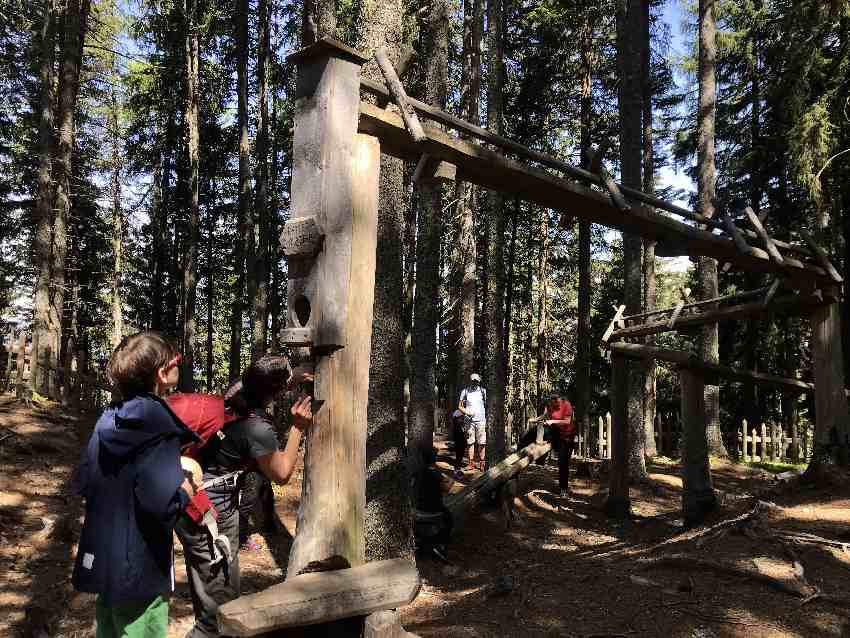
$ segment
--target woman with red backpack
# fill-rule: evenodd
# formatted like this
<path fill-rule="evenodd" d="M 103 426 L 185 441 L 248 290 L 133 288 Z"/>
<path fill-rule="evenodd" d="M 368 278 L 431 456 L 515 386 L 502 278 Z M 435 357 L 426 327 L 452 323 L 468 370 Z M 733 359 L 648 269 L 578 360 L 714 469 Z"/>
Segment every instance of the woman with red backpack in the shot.
<path fill-rule="evenodd" d="M 265 411 L 277 394 L 312 379 L 311 374 L 292 372 L 286 357 L 266 354 L 255 362 L 243 374 L 241 380 L 232 384 L 225 393 L 226 423 L 211 436 L 196 454 L 204 473 L 204 487 L 215 512 L 218 533 L 225 537 L 233 552 L 230 560 L 219 560 L 208 530 L 196 517 L 181 516 L 175 531 L 183 545 L 189 584 L 196 621 L 186 638 L 216 637 L 220 635 L 216 617 L 218 607 L 240 595 L 238 550 L 239 536 L 239 494 L 238 475 L 245 470 L 257 469 L 275 483 L 284 484 L 288 482 L 296 463 L 302 434 L 312 423 L 311 397 L 301 396 L 291 408 L 292 424 L 284 450 L 279 449 L 277 435 Z"/>

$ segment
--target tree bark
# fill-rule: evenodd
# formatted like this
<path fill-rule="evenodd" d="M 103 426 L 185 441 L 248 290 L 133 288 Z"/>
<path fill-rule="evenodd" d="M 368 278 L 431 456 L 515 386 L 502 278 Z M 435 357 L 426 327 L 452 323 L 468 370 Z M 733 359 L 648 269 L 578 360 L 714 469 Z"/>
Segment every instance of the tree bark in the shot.
<path fill-rule="evenodd" d="M 53 136 L 53 94 L 55 53 L 54 0 L 45 0 L 43 4 L 43 18 L 40 30 L 41 45 L 39 75 L 40 102 L 39 107 L 39 147 L 37 181 L 38 185 L 36 210 L 38 219 L 34 241 L 35 268 L 37 275 L 34 297 L 32 340 L 32 356 L 34 361 L 44 361 L 43 353 L 49 358 L 53 343 L 51 335 L 55 334 L 57 328 L 51 324 L 50 302 L 51 298 L 54 213 L 51 183 Z M 42 388 L 41 366 L 32 366 L 32 386 Z"/>
<path fill-rule="evenodd" d="M 271 5 L 269 0 L 260 0 L 258 8 L 259 16 L 259 46 L 257 66 L 258 86 L 258 117 L 256 150 L 257 156 L 255 182 L 255 211 L 258 227 L 258 242 L 253 266 L 256 280 L 256 294 L 251 298 L 253 335 L 251 354 L 252 362 L 266 352 L 267 336 L 268 289 L 267 284 L 269 253 L 268 174 L 269 121 L 268 98 L 268 79 L 270 48 L 270 17 Z"/>
<path fill-rule="evenodd" d="M 113 348 L 117 347 L 123 336 L 124 328 L 121 289 L 121 281 L 123 249 L 123 212 L 121 208 L 121 188 L 120 181 L 121 159 L 121 133 L 119 127 L 117 98 L 114 87 L 111 91 L 112 174 L 111 185 L 112 190 L 113 244 L 112 307 L 113 327 L 113 333 L 112 340 Z"/>
<path fill-rule="evenodd" d="M 540 243 L 538 259 L 538 309 L 536 331 L 536 379 L 537 383 L 536 394 L 536 404 L 541 405 L 551 390 L 549 378 L 547 330 L 548 308 L 548 268 L 550 246 L 548 222 L 548 210 L 540 209 L 541 218 L 539 235 L 538 239 Z"/>
<path fill-rule="evenodd" d="M 653 89 L 651 75 L 651 45 L 650 18 L 651 0 L 641 0 L 641 82 L 643 133 L 643 192 L 653 195 L 655 190 L 654 169 L 653 122 L 652 103 Z M 657 457 L 657 448 L 655 438 L 656 396 L 656 363 L 650 358 L 646 363 L 643 398 L 643 413 L 645 450 L 644 455 L 649 458 Z M 656 308 L 656 285 L 655 242 L 648 240 L 644 242 L 643 264 L 644 310 L 649 311 Z M 655 340 L 652 336 L 646 340 L 649 345 L 654 345 Z"/>
<path fill-rule="evenodd" d="M 715 0 L 699 0 L 699 88 L 698 135 L 698 189 L 699 213 L 712 218 L 716 212 L 714 206 L 716 182 L 715 151 L 716 85 L 716 43 Z M 705 399 L 708 448 L 710 454 L 724 457 L 728 455 L 723 441 L 719 420 L 719 386 L 705 385 Z M 710 258 L 699 258 L 697 273 L 702 299 L 718 296 L 717 262 Z M 699 345 L 700 356 L 707 362 L 715 363 L 719 362 L 719 336 L 717 324 L 703 328 Z"/>
<path fill-rule="evenodd" d="M 424 178 L 417 184 L 419 197 L 418 225 L 418 239 L 416 245 L 416 288 L 414 320 L 408 446 L 412 456 L 411 463 L 415 476 L 424 468 L 423 454 L 433 446 L 433 429 L 436 400 L 435 392 L 437 347 L 436 336 L 439 319 L 439 288 L 440 282 L 439 261 L 442 230 L 442 186 L 437 180 Z M 430 6 L 425 37 L 426 64 L 425 73 L 426 102 L 444 107 L 446 101 L 449 33 L 449 7 L 446 0 L 435 0 Z"/>
<path fill-rule="evenodd" d="M 401 557 L 412 558 L 414 551 L 412 528 L 412 514 L 408 475 L 404 461 L 405 434 L 403 416 L 402 356 L 403 352 L 402 309 L 403 283 L 402 275 L 401 244 L 405 198 L 403 180 L 403 162 L 382 154 L 380 177 L 380 200 L 373 327 L 368 410 L 367 474 L 366 551 L 367 561 Z M 357 47 L 371 56 L 379 46 L 386 46 L 391 60 L 397 61 L 401 47 L 403 10 L 401 0 L 386 1 L 364 0 L 360 5 Z M 380 81 L 381 72 L 373 60 L 364 67 L 364 76 Z"/>
<path fill-rule="evenodd" d="M 682 500 L 685 525 L 691 526 L 700 524 L 708 513 L 717 508 L 717 500 L 713 487 L 705 429 L 706 410 L 703 403 L 705 398 L 703 378 L 694 371 L 682 369 L 680 373 L 682 433 L 683 439 L 682 450 L 683 484 Z"/>
<path fill-rule="evenodd" d="M 576 421 L 580 432 L 586 435 L 590 430 L 591 364 L 590 358 L 591 346 L 591 224 L 583 219 L 578 222 L 579 262 L 578 301 L 578 321 L 576 343 L 577 352 L 576 389 Z M 591 156 L 593 113 L 593 76 L 596 57 L 593 48 L 593 27 L 589 18 L 582 24 L 581 57 L 580 150 L 580 163 L 583 168 L 590 169 Z"/>
<path fill-rule="evenodd" d="M 250 164 L 249 160 L 250 146 L 248 131 L 248 39 L 249 5 L 248 0 L 238 0 L 236 21 L 237 69 L 237 93 L 239 137 L 239 158 L 238 179 L 239 183 L 238 210 L 238 227 L 239 237 L 234 246 L 234 270 L 236 274 L 236 282 L 231 319 L 231 338 L 229 358 L 229 379 L 236 379 L 241 373 L 241 354 L 243 319 L 243 301 L 245 292 L 246 278 L 245 272 L 247 248 L 249 242 L 253 243 L 253 234 L 249 234 L 251 216 L 250 195 Z"/>
<path fill-rule="evenodd" d="M 186 62 L 187 82 L 186 111 L 187 141 L 189 165 L 189 215 L 183 272 L 183 284 L 185 299 L 183 319 L 183 360 L 180 378 L 180 388 L 185 392 L 194 392 L 194 342 L 196 333 L 197 265 L 199 234 L 199 68 L 200 63 L 197 0 L 184 0 L 184 12 L 186 32 Z"/>
<path fill-rule="evenodd" d="M 642 153 L 641 133 L 642 127 L 642 105 L 640 79 L 641 49 L 641 0 L 618 0 L 617 27 L 618 63 L 620 79 L 618 95 L 620 118 L 620 148 L 622 181 L 625 186 L 637 189 L 642 187 L 641 171 Z M 630 435 L 628 456 L 632 480 L 641 481 L 646 480 L 645 452 L 646 436 L 644 425 L 643 400 L 645 366 L 629 365 L 629 372 L 627 421 Z M 638 235 L 623 235 L 625 276 L 624 281 L 624 295 L 627 315 L 641 313 L 642 289 L 642 240 Z"/>
<path fill-rule="evenodd" d="M 505 457 L 505 417 L 506 381 L 504 339 L 504 298 L 505 294 L 504 241 L 506 226 L 503 195 L 490 189 L 487 194 L 488 236 L 487 266 L 488 284 L 485 293 L 487 298 L 485 320 L 487 336 L 487 350 L 486 359 L 488 368 L 486 413 L 487 417 L 486 458 L 488 464 L 495 464 Z M 502 0 L 489 0 L 487 9 L 488 63 L 487 121 L 489 130 L 498 135 L 502 135 L 504 71 L 504 12 Z"/>
<path fill-rule="evenodd" d="M 163 330 L 163 306 L 162 302 L 165 285 L 166 258 L 167 242 L 165 238 L 165 221 L 166 215 L 163 203 L 164 187 L 164 174 L 163 165 L 164 155 L 163 151 L 157 151 L 153 171 L 151 214 L 151 254 L 148 262 L 150 270 L 153 274 L 150 299 L 151 313 L 150 329 L 159 331 Z M 158 135 L 157 140 L 163 139 Z"/>

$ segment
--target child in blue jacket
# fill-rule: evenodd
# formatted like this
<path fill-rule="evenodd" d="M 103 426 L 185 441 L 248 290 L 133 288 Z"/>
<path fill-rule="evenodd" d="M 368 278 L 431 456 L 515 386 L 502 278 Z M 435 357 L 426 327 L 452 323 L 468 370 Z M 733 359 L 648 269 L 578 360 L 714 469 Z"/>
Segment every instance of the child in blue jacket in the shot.
<path fill-rule="evenodd" d="M 199 439 L 173 413 L 161 397 L 178 382 L 180 357 L 173 345 L 158 333 L 144 332 L 124 339 L 114 352 L 107 369 L 110 380 L 118 388 L 121 398 L 106 409 L 96 424 L 76 476 L 78 490 L 86 502 L 85 518 L 73 573 L 73 584 L 77 590 L 98 594 L 96 608 L 97 638 L 165 637 L 168 620 L 168 597 L 174 586 L 173 561 L 173 529 L 180 512 L 195 492 L 191 473 L 201 471 L 196 465 L 188 475 L 182 468 L 180 455 L 182 447 Z"/>

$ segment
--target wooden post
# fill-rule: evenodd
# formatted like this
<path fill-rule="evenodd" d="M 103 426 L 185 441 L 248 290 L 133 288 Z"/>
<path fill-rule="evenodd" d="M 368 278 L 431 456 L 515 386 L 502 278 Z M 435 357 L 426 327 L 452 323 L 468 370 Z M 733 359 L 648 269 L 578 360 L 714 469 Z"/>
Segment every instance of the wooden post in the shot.
<path fill-rule="evenodd" d="M 14 348 L 14 330 L 10 329 L 5 341 L 5 347 L 7 355 L 5 375 L 4 374 L 1 390 L 4 392 L 8 391 L 11 383 L 12 360 Z"/>
<path fill-rule="evenodd" d="M 744 464 L 750 462 L 750 456 L 748 452 L 748 444 L 747 446 L 749 440 L 748 423 L 746 419 L 743 419 L 741 428 L 742 432 L 743 442 L 743 453 L 742 455 Z"/>
<path fill-rule="evenodd" d="M 609 489 L 605 509 L 609 516 L 620 518 L 630 517 L 629 470 L 628 455 L 629 451 L 628 404 L 628 384 L 629 362 L 626 358 L 613 354 L 612 359 L 612 381 L 611 385 L 612 405 L 614 410 L 613 425 L 609 430 L 609 451 L 611 462 L 609 477 Z"/>
<path fill-rule="evenodd" d="M 758 444 L 761 440 L 755 427 L 754 427 L 751 432 L 752 453 L 751 458 L 751 462 L 757 462 L 761 460 L 758 450 Z"/>
<path fill-rule="evenodd" d="M 294 346 L 312 346 L 315 360 L 314 425 L 307 436 L 303 489 L 297 524 L 297 533 L 289 558 L 287 580 L 304 573 L 358 566 L 364 561 L 366 407 L 368 390 L 374 284 L 380 146 L 377 139 L 357 134 L 360 67 L 367 58 L 338 42 L 325 38 L 290 57 L 298 66 L 293 148 L 292 215 L 281 235 L 282 248 L 289 261 L 287 329 L 283 331 L 284 342 Z"/>
<path fill-rule="evenodd" d="M 848 422 L 848 407 L 844 387 L 843 353 L 841 335 L 841 323 L 838 304 L 834 303 L 828 306 L 816 309 L 810 316 L 812 331 L 812 347 L 815 389 L 815 429 L 811 460 L 805 474 L 805 479 L 822 482 L 828 478 L 830 465 L 846 467 L 850 464 L 850 426 Z"/>
<path fill-rule="evenodd" d="M 598 455 L 600 459 L 605 459 L 605 452 L 604 448 L 605 440 L 605 434 L 604 421 L 602 416 L 598 416 L 598 438 L 597 442 L 598 448 Z"/>
<path fill-rule="evenodd" d="M 761 442 L 761 447 L 760 460 L 763 462 L 767 462 L 770 458 L 769 453 L 769 449 L 768 445 L 769 441 L 766 424 L 762 421 L 761 428 L 760 438 Z"/>
<path fill-rule="evenodd" d="M 26 363 L 26 333 L 22 329 L 19 334 L 16 363 L 17 367 L 16 394 L 18 399 L 24 398 L 29 400 L 31 397 L 25 386 L 24 380 Z M 31 373 L 30 381 L 32 384 L 33 378 Z"/>
<path fill-rule="evenodd" d="M 606 444 L 607 454 L 606 458 L 611 459 L 612 457 L 612 416 L 610 412 L 607 412 L 605 416 L 606 430 Z"/>
<path fill-rule="evenodd" d="M 683 443 L 682 447 L 683 485 L 682 502 L 685 525 L 697 525 L 704 520 L 706 514 L 717 508 L 717 501 L 712 482 L 707 442 L 704 394 L 704 379 L 693 370 L 680 369 L 682 428 Z"/>

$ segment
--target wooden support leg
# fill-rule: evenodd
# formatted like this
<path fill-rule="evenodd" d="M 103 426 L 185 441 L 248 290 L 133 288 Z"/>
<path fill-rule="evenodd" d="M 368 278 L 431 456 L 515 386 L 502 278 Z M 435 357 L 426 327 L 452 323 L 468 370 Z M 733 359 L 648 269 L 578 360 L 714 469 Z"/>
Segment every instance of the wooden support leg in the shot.
<path fill-rule="evenodd" d="M 630 514 L 629 475 L 629 440 L 628 415 L 628 381 L 629 363 L 627 359 L 615 354 L 612 358 L 612 382 L 611 387 L 613 410 L 613 425 L 610 432 L 609 444 L 610 448 L 611 465 L 609 477 L 609 491 L 605 507 L 608 515 L 617 518 L 628 518 Z"/>
<path fill-rule="evenodd" d="M 848 407 L 844 389 L 844 376 L 840 318 L 838 304 L 834 303 L 827 306 L 818 308 L 811 314 L 813 363 L 815 386 L 815 429 L 811 460 L 804 476 L 807 481 L 823 482 L 829 479 L 830 468 L 835 466 L 846 467 L 850 464 L 850 425 L 848 421 Z"/>
<path fill-rule="evenodd" d="M 689 526 L 699 524 L 708 512 L 717 508 L 717 500 L 713 487 L 709 461 L 704 398 L 704 379 L 692 370 L 682 369 L 680 375 L 682 425 L 683 443 L 682 447 L 683 483 L 682 501 L 685 524 Z"/>

